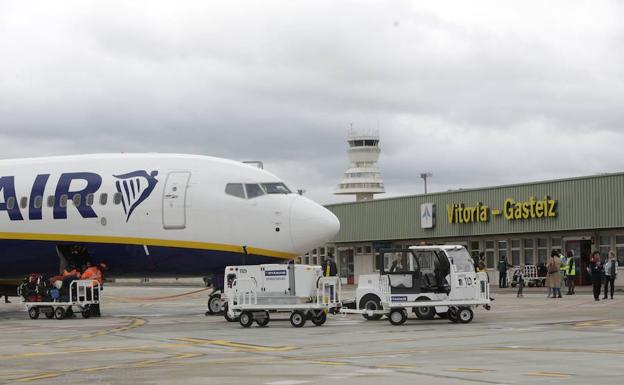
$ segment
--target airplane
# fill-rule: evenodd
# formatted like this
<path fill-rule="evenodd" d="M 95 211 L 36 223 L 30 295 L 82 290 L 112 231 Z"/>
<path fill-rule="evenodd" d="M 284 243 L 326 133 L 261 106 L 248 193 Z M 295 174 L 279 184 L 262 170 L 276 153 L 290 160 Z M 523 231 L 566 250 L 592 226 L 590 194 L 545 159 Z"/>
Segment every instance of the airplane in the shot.
<path fill-rule="evenodd" d="M 214 276 L 217 284 L 227 265 L 260 264 L 288 261 L 333 238 L 339 230 L 340 222 L 330 211 L 309 199 L 293 192 L 276 176 L 256 166 L 226 159 L 196 155 L 172 154 L 90 154 L 84 155 L 0 160 L 0 285 L 14 284 L 25 275 L 35 272 L 56 275 L 68 264 L 106 263 L 106 277 L 161 277 Z"/>

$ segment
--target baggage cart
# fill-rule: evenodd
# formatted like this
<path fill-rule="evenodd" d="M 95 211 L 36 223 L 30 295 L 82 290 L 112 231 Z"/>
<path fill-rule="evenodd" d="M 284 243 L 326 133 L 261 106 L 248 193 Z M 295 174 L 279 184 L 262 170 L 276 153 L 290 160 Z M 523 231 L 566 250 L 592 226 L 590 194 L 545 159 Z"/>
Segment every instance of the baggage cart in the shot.
<path fill-rule="evenodd" d="M 89 318 L 92 314 L 92 307 L 101 304 L 101 285 L 97 282 L 90 280 L 76 280 L 71 282 L 66 301 L 61 298 L 49 301 L 36 301 L 38 302 L 27 301 L 22 298 L 22 303 L 31 319 L 35 319 L 39 318 L 40 314 L 44 314 L 46 318 L 50 319 L 55 318 L 60 320 L 72 314 L 75 307 L 81 314 L 83 318 Z"/>

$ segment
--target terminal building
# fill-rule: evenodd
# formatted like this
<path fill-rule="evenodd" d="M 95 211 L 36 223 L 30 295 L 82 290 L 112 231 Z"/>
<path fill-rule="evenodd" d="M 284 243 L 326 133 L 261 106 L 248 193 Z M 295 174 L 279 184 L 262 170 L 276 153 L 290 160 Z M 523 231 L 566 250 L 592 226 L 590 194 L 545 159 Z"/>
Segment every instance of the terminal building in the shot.
<path fill-rule="evenodd" d="M 301 263 L 320 264 L 330 252 L 335 256 L 344 283 L 357 283 L 357 276 L 376 271 L 374 249 L 390 247 L 406 247 L 417 244 L 462 244 L 474 257 L 484 252 L 492 281 L 497 278 L 496 267 L 498 260 L 503 257 L 513 265 L 535 265 L 546 262 L 551 250 L 574 251 L 580 272 L 577 276 L 577 284 L 584 285 L 590 283 L 586 269 L 591 251 L 598 250 L 605 259 L 610 250 L 616 251 L 620 266 L 624 266 L 624 173 L 618 173 L 484 188 L 452 190 L 444 192 L 326 205 L 341 221 L 341 230 L 333 241 L 317 248 L 299 259 Z M 619 273 L 618 282 L 623 285 L 624 279 Z"/>

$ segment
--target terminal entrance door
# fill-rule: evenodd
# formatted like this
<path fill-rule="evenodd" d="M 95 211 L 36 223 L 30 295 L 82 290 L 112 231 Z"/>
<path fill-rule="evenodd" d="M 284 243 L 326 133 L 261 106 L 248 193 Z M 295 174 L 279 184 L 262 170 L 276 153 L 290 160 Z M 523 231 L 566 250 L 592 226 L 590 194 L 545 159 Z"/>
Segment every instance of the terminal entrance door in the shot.
<path fill-rule="evenodd" d="M 565 252 L 572 250 L 575 256 L 577 264 L 577 273 L 575 283 L 577 285 L 591 285 L 591 279 L 587 271 L 589 265 L 591 250 L 591 240 L 567 240 L 565 243 Z"/>

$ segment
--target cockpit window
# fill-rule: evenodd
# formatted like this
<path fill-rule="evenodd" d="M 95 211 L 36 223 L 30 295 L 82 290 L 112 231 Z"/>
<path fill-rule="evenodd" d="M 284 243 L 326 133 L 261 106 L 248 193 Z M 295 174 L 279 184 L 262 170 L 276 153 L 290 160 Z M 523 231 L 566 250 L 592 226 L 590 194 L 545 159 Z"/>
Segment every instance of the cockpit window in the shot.
<path fill-rule="evenodd" d="M 245 188 L 247 193 L 248 200 L 265 194 L 264 190 L 257 184 L 245 184 Z"/>
<path fill-rule="evenodd" d="M 262 186 L 264 190 L 267 194 L 290 194 L 291 192 L 288 188 L 284 183 L 264 183 L 260 186 Z"/>
<path fill-rule="evenodd" d="M 227 183 L 225 190 L 226 194 L 245 199 L 245 192 L 243 186 L 243 184 L 239 183 L 229 183 L 228 185 Z"/>

